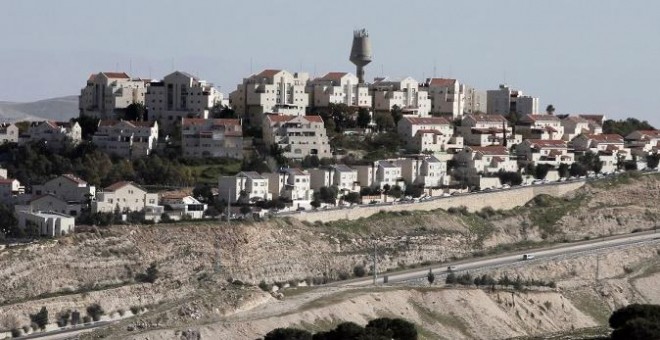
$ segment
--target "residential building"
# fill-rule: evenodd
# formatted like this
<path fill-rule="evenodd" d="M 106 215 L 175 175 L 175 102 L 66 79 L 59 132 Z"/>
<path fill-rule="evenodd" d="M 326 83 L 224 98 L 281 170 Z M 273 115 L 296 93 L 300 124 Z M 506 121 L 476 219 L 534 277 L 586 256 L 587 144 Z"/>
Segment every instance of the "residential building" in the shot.
<path fill-rule="evenodd" d="M 562 139 L 566 141 L 570 141 L 576 137 L 581 134 L 590 134 L 590 126 L 589 121 L 579 116 L 569 116 L 560 120 L 560 123 L 564 129 L 564 134 Z M 599 132 L 602 133 L 602 130 Z"/>
<path fill-rule="evenodd" d="M 578 116 L 580 117 L 587 120 L 589 128 L 590 133 L 593 134 L 602 134 L 603 132 L 603 126 L 607 118 L 603 115 L 586 114 L 582 114 Z"/>
<path fill-rule="evenodd" d="M 625 147 L 624 138 L 617 134 L 582 134 L 573 139 L 571 143 L 576 152 L 584 153 L 585 152 L 592 152 L 597 154 L 602 164 L 601 172 L 610 173 L 616 170 L 620 162 L 627 161 L 632 159 L 632 154 L 629 149 Z"/>
<path fill-rule="evenodd" d="M 371 86 L 371 91 L 373 98 L 373 107 L 375 112 L 389 112 L 396 106 L 402 111 L 403 115 L 410 115 L 423 117 L 428 116 L 431 110 L 431 100 L 427 92 L 424 87 L 420 87 L 417 81 L 410 77 L 399 80 L 392 80 L 385 78 L 377 78 Z"/>
<path fill-rule="evenodd" d="M 487 113 L 487 92 L 474 89 L 474 88 L 466 86 L 465 93 L 465 109 L 464 114 L 472 114 Z"/>
<path fill-rule="evenodd" d="M 497 90 L 491 90 L 487 91 L 487 113 L 492 114 L 504 115 L 505 116 L 511 113 L 515 113 L 519 116 L 531 114 L 534 115 L 538 114 L 539 100 L 538 98 L 529 96 L 524 96 L 522 91 L 511 89 L 506 85 L 501 84 Z"/>
<path fill-rule="evenodd" d="M 18 180 L 9 178 L 7 179 L 0 179 L 0 202 L 7 203 L 12 201 L 19 195 L 24 195 L 25 189 Z"/>
<path fill-rule="evenodd" d="M 160 200 L 160 205 L 164 207 L 164 212 L 168 215 L 171 220 L 178 221 L 184 219 L 200 219 L 204 218 L 204 213 L 207 209 L 208 205 L 200 202 L 193 197 L 180 192 L 174 192 L 170 193 L 162 193 Z"/>
<path fill-rule="evenodd" d="M 85 86 L 81 91 L 79 98 L 79 105 L 80 115 L 88 116 L 100 119 L 117 119 L 123 117 L 128 106 L 134 103 L 145 104 L 145 95 L 149 80 L 138 79 L 134 79 L 124 72 L 102 72 L 90 75 Z"/>
<path fill-rule="evenodd" d="M 159 127 L 157 121 L 148 121 L 100 120 L 98 128 L 92 139 L 93 143 L 102 151 L 111 154 L 127 158 L 136 158 L 148 156 L 157 147 Z"/>
<path fill-rule="evenodd" d="M 9 143 L 18 143 L 19 133 L 18 127 L 12 123 L 0 123 L 0 144 Z"/>
<path fill-rule="evenodd" d="M 8 178 L 8 174 L 7 169 L 1 168 L 0 169 L 0 179 L 6 179 Z"/>
<path fill-rule="evenodd" d="M 375 161 L 373 164 L 364 166 L 357 166 L 358 174 L 358 178 L 361 187 L 370 187 L 380 189 L 384 189 L 386 186 L 390 188 L 395 186 L 399 186 L 404 190 L 406 184 L 402 174 L 402 168 L 397 159 L 392 160 L 383 160 Z"/>
<path fill-rule="evenodd" d="M 244 171 L 232 176 L 224 176 L 220 177 L 218 185 L 219 198 L 227 202 L 234 203 L 238 202 L 243 203 L 252 203 L 264 200 L 271 200 L 274 196 L 270 193 L 269 184 L 269 178 L 254 171 Z"/>
<path fill-rule="evenodd" d="M 191 118 L 183 118 L 181 130 L 181 144 L 184 157 L 223 157 L 241 159 L 243 158 L 243 138 L 241 122 L 239 119 L 213 119 Z"/>
<path fill-rule="evenodd" d="M 26 204 L 16 205 L 14 210 L 17 212 L 54 212 L 69 216 L 80 216 L 82 209 L 82 205 L 78 202 L 68 202 L 61 198 L 51 194 L 47 194 L 43 195 L 38 195 L 29 200 Z"/>
<path fill-rule="evenodd" d="M 660 130 L 638 130 L 630 133 L 624 139 L 626 147 L 630 149 L 633 154 L 638 156 L 643 157 L 651 153 L 658 153 L 659 148 L 660 136 Z"/>
<path fill-rule="evenodd" d="M 474 184 L 476 178 L 477 184 L 479 175 L 495 175 L 501 171 L 508 172 L 514 172 L 518 171 L 518 166 L 517 161 L 510 156 L 508 148 L 504 146 L 493 145 L 491 146 L 466 146 L 463 151 L 456 154 L 454 158 L 457 164 L 457 168 L 459 172 L 463 172 L 468 177 L 468 181 Z"/>
<path fill-rule="evenodd" d="M 304 116 L 270 115 L 264 116 L 263 127 L 263 140 L 268 145 L 277 145 L 284 150 L 284 157 L 288 158 L 301 160 L 307 156 L 317 156 L 319 159 L 332 157 L 330 147 L 323 120 L 320 116 Z"/>
<path fill-rule="evenodd" d="M 274 199 L 280 197 L 286 200 L 293 202 L 293 206 L 297 208 L 307 208 L 313 199 L 313 191 L 310 186 L 311 181 L 309 172 L 295 168 L 288 168 L 278 171 L 280 172 L 264 174 L 265 177 L 268 177 L 269 190 Z"/>
<path fill-rule="evenodd" d="M 552 166 L 558 168 L 561 163 L 571 165 L 574 161 L 575 157 L 574 153 L 570 153 L 568 150 L 567 142 L 562 140 L 527 139 L 520 144 L 516 146 L 516 151 L 519 160 L 525 160 L 525 161 L 536 165 L 541 164 L 547 164 Z"/>
<path fill-rule="evenodd" d="M 291 73 L 285 70 L 268 69 L 244 79 L 229 96 L 231 105 L 237 113 L 245 118 L 248 125 L 257 127 L 263 120 L 263 115 L 270 113 L 276 113 L 284 115 L 304 115 L 309 104 L 309 95 L 305 90 L 310 76 L 306 73 Z"/>
<path fill-rule="evenodd" d="M 450 151 L 463 148 L 463 137 L 459 136 L 454 136 L 452 124 L 444 118 L 440 117 L 404 117 L 398 123 L 397 129 L 404 142 L 406 149 L 414 153 L 428 152 L 433 153 Z"/>
<path fill-rule="evenodd" d="M 36 212 L 22 211 L 17 213 L 18 225 L 20 229 L 25 229 L 30 223 L 38 229 L 41 236 L 55 237 L 67 235 L 74 232 L 75 228 L 75 219 L 74 217 L 54 212 Z"/>
<path fill-rule="evenodd" d="M 35 185 L 32 189 L 32 193 L 37 196 L 46 195 L 52 195 L 63 200 L 63 201 L 71 203 L 76 203 L 80 205 L 84 204 L 94 199 L 96 192 L 96 188 L 80 178 L 72 174 L 64 174 L 39 185 Z"/>
<path fill-rule="evenodd" d="M 411 156 L 395 161 L 401 168 L 401 175 L 407 185 L 421 185 L 426 188 L 433 188 L 451 184 L 450 183 L 451 176 L 447 175 L 447 162 L 439 160 L 436 156 L 419 155 L 417 156 Z"/>
<path fill-rule="evenodd" d="M 146 207 L 158 207 L 158 194 L 153 193 L 149 193 L 143 188 L 131 182 L 121 181 L 111 185 L 96 194 L 96 198 L 92 203 L 92 212 L 97 213 L 101 212 L 110 213 L 117 211 L 122 212 L 136 212 L 144 211 Z"/>
<path fill-rule="evenodd" d="M 82 131 L 80 125 L 76 122 L 72 124 L 68 122 L 42 121 L 40 122 L 31 122 L 26 133 L 19 136 L 19 143 L 22 144 L 34 142 L 45 142 L 48 147 L 53 150 L 57 150 L 64 147 L 66 142 L 76 146 L 82 139 Z"/>
<path fill-rule="evenodd" d="M 458 130 L 463 138 L 466 145 L 482 146 L 497 145 L 504 145 L 509 147 L 518 144 L 523 140 L 521 134 L 513 134 L 512 128 L 508 126 L 508 121 L 502 115 L 488 114 L 470 114 L 463 117 L 461 124 Z"/>
<path fill-rule="evenodd" d="M 523 138 L 530 139 L 558 140 L 562 139 L 564 132 L 564 128 L 561 123 L 561 121 L 557 116 L 551 115 L 529 114 L 522 117 L 518 122 L 516 128 L 516 132 L 521 134 Z"/>
<path fill-rule="evenodd" d="M 160 129 L 168 133 L 172 133 L 181 123 L 181 118 L 201 118 L 205 119 L 209 118 L 209 112 L 215 105 L 223 103 L 223 95 L 209 83 L 185 72 L 176 71 L 164 77 L 162 81 L 157 81 L 151 82 L 147 90 L 145 102 L 148 112 L 148 117 L 150 121 L 158 121 Z"/>
<path fill-rule="evenodd" d="M 454 118 L 461 118 L 464 114 L 481 113 L 485 113 L 487 108 L 486 105 L 486 97 L 485 93 L 477 91 L 473 88 L 461 83 L 457 79 L 437 78 L 428 78 L 422 87 L 428 92 L 429 99 L 431 100 L 431 113 L 437 115 L 445 115 Z"/>
<path fill-rule="evenodd" d="M 309 106 L 320 108 L 327 107 L 331 104 L 343 104 L 352 107 L 359 107 L 371 109 L 372 105 L 372 99 L 367 85 L 363 84 L 359 84 L 358 77 L 350 73 L 342 72 L 330 72 L 324 76 L 310 81 L 307 86 L 307 91 L 311 97 Z"/>
<path fill-rule="evenodd" d="M 322 187 L 328 187 L 335 186 L 340 194 L 345 194 L 349 192 L 360 192 L 360 184 L 358 180 L 358 170 L 343 164 L 339 164 L 335 165 L 332 165 L 325 168 L 307 170 L 310 174 L 310 188 L 315 191 L 319 190 Z"/>

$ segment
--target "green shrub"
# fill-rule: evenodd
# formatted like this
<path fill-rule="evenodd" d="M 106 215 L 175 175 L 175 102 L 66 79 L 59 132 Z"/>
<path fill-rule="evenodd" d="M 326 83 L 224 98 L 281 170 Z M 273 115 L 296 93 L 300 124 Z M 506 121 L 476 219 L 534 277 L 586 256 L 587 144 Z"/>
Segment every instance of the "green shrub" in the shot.
<path fill-rule="evenodd" d="M 92 318 L 93 321 L 99 321 L 102 315 L 105 313 L 101 306 L 97 303 L 96 303 L 87 307 L 86 312 L 87 310 L 87 315 Z"/>
<path fill-rule="evenodd" d="M 353 270 L 354 276 L 359 277 L 363 277 L 366 275 L 366 271 L 363 265 L 356 265 Z"/>

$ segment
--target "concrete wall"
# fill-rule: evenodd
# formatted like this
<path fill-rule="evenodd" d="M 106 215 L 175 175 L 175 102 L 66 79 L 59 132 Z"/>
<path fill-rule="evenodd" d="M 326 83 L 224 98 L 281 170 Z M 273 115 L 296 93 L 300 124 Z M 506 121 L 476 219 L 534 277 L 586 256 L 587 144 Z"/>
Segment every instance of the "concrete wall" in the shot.
<path fill-rule="evenodd" d="M 373 206 L 367 206 L 324 211 L 304 212 L 286 216 L 303 221 L 314 222 L 318 221 L 327 222 L 343 219 L 353 220 L 363 217 L 368 217 L 381 211 L 421 210 L 426 211 L 464 206 L 471 212 L 478 211 L 488 206 L 494 209 L 502 209 L 507 210 L 524 205 L 538 195 L 543 194 L 559 197 L 583 186 L 586 182 L 581 182 L 562 183 L 539 186 L 530 186 L 492 192 L 450 197 L 410 204 L 404 204 Z"/>

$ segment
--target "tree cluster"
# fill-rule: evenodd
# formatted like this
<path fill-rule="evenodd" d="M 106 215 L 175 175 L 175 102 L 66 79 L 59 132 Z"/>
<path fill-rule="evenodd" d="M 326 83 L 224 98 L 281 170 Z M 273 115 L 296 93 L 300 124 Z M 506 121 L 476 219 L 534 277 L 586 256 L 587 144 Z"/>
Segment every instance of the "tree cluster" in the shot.
<path fill-rule="evenodd" d="M 367 325 L 363 327 L 357 324 L 350 322 L 341 323 L 334 329 L 324 332 L 320 332 L 313 334 L 307 331 L 293 328 L 278 328 L 268 333 L 263 340 L 417 340 L 418 334 L 415 325 L 405 320 L 396 318 L 378 318 L 370 321 Z"/>
<path fill-rule="evenodd" d="M 521 184 L 523 180 L 521 174 L 517 172 L 513 172 L 501 171 L 497 173 L 501 183 L 502 184 L 507 184 L 511 186 L 516 186 Z"/>
<path fill-rule="evenodd" d="M 517 290 L 521 290 L 524 286 L 542 286 L 555 288 L 557 284 L 553 281 L 546 281 L 531 279 L 524 280 L 519 276 L 514 279 L 509 278 L 506 274 L 497 279 L 486 274 L 479 276 L 473 276 L 469 273 L 457 275 L 452 272 L 447 275 L 446 280 L 445 279 L 446 284 L 458 284 L 468 286 L 474 285 L 478 286 L 489 286 L 493 287 L 496 285 L 504 287 L 511 287 Z"/>
<path fill-rule="evenodd" d="M 660 339 L 660 306 L 647 304 L 632 304 L 614 311 L 609 320 L 610 327 L 614 329 L 611 335 L 611 340 L 635 340 Z"/>
<path fill-rule="evenodd" d="M 655 130 L 655 128 L 646 121 L 641 121 L 635 118 L 628 118 L 624 120 L 606 120 L 603 124 L 603 133 L 608 134 L 618 134 L 625 137 L 632 132 L 639 130 Z"/>

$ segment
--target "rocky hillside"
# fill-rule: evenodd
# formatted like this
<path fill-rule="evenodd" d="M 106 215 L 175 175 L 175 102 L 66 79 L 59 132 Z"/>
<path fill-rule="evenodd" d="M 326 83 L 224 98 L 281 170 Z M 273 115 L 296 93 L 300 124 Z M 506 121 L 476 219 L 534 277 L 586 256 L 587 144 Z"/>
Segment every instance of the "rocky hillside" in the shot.
<path fill-rule="evenodd" d="M 78 96 L 67 96 L 63 97 L 46 99 L 33 102 L 0 102 L 0 121 L 7 122 L 12 122 L 26 120 L 44 120 L 67 121 L 78 116 Z"/>
<path fill-rule="evenodd" d="M 92 298 L 111 305 L 108 309 L 126 309 L 134 305 L 150 305 L 170 302 L 194 293 L 203 281 L 210 277 L 222 282 L 230 278 L 253 284 L 292 281 L 320 282 L 350 276 L 356 266 L 364 266 L 367 270 L 373 242 L 377 242 L 380 268 L 384 270 L 435 262 L 555 241 L 577 240 L 653 227 L 660 211 L 654 204 L 660 194 L 660 180 L 656 175 L 646 176 L 633 176 L 591 184 L 564 198 L 538 197 L 526 206 L 509 211 L 484 210 L 476 214 L 468 213 L 461 209 L 445 211 L 389 213 L 378 214 L 367 219 L 312 225 L 286 219 L 276 219 L 265 222 L 186 224 L 150 226 L 118 226 L 79 233 L 59 239 L 12 247 L 0 251 L 0 304 L 0 314 L 10 310 L 21 320 L 26 320 L 33 307 L 39 304 L 58 306 L 76 301 L 89 302 Z M 154 262 L 160 273 L 156 284 L 138 283 L 135 278 Z M 25 301 L 43 299 L 27 308 Z"/>

